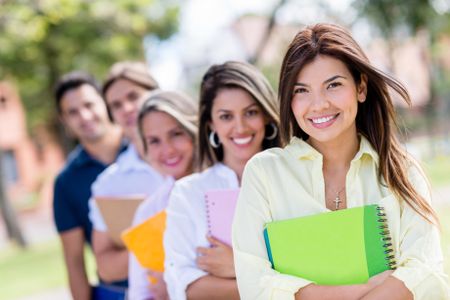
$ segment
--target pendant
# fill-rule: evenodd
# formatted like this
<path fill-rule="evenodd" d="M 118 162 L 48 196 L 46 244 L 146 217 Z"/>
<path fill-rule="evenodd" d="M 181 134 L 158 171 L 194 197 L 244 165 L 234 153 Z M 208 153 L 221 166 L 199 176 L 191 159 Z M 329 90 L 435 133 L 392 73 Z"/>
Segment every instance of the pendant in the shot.
<path fill-rule="evenodd" d="M 337 195 L 334 201 L 335 203 L 335 210 L 338 210 L 339 208 L 339 206 L 342 201 L 340 199 L 339 195 Z"/>

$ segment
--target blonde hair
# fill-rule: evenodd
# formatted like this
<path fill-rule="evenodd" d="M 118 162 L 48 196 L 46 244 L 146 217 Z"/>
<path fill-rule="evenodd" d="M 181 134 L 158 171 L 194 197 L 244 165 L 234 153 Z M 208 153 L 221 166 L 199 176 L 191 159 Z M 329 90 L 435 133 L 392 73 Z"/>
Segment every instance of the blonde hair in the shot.
<path fill-rule="evenodd" d="M 116 63 L 112 65 L 106 79 L 103 84 L 102 89 L 102 93 L 105 98 L 105 96 L 107 91 L 116 80 L 121 79 L 125 79 L 130 81 L 150 91 L 160 88 L 157 82 L 151 75 L 146 64 L 142 62 L 132 61 L 122 61 Z"/>
<path fill-rule="evenodd" d="M 144 145 L 144 150 L 147 151 L 147 146 L 144 139 L 143 130 L 143 118 L 153 111 L 163 112 L 174 118 L 189 135 L 192 139 L 195 146 L 196 145 L 198 128 L 197 123 L 197 105 L 195 101 L 188 96 L 178 92 L 157 90 L 150 93 L 147 97 L 148 97 L 142 106 L 139 113 L 137 122 L 139 133 Z"/>

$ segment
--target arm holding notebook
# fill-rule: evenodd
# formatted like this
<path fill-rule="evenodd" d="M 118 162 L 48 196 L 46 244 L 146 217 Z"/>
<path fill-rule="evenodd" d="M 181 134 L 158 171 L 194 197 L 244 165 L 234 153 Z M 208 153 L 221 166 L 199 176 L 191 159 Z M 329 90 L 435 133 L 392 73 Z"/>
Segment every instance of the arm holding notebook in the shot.
<path fill-rule="evenodd" d="M 329 300 L 348 299 L 365 299 L 365 295 L 373 290 L 381 284 L 388 280 L 390 275 L 393 273 L 389 270 L 379 274 L 371 278 L 368 283 L 364 284 L 353 285 L 339 286 L 327 286 L 311 284 L 305 287 L 300 289 L 295 295 L 295 299 L 297 300 L 320 299 L 324 300 L 331 299 Z M 388 296 L 376 298 L 367 298 L 370 299 L 388 299 L 394 300 L 391 293 Z M 405 298 L 398 298 L 401 299 L 407 299 Z"/>
<path fill-rule="evenodd" d="M 100 277 L 106 282 L 122 280 L 128 277 L 128 252 L 126 248 L 120 247 L 113 242 L 108 233 L 94 229 L 93 232 L 93 249 L 96 257 L 98 270 Z"/>
<path fill-rule="evenodd" d="M 387 216 L 393 224 L 389 227 L 400 228 L 397 232 L 391 230 L 394 239 L 399 242 L 395 245 L 396 251 L 397 268 L 390 279 L 367 295 L 367 299 L 380 299 L 383 292 L 387 292 L 395 288 L 397 292 L 404 291 L 408 292 L 410 298 L 400 298 L 403 299 L 450 299 L 450 296 L 447 281 L 447 277 L 443 272 L 443 257 L 440 242 L 440 234 L 437 226 L 427 221 L 404 202 L 399 204 L 395 201 L 392 209 L 386 210 Z M 416 167 L 409 168 L 409 178 L 417 191 L 429 202 L 431 201 L 431 196 L 428 184 L 422 172 Z"/>
<path fill-rule="evenodd" d="M 311 281 L 305 279 L 279 273 L 271 268 L 271 264 L 268 258 L 263 235 L 263 230 L 266 223 L 272 221 L 269 203 L 265 174 L 256 157 L 247 163 L 243 176 L 241 189 L 234 218 L 232 234 L 233 238 L 233 246 L 236 275 L 240 294 L 243 299 L 292 299 L 298 290 L 312 283 Z"/>
<path fill-rule="evenodd" d="M 93 197 L 89 201 L 89 206 L 90 210 L 89 217 L 93 225 L 92 240 L 93 251 L 96 258 L 98 272 L 101 279 L 106 282 L 118 281 L 127 278 L 128 268 L 128 252 L 125 247 L 120 247 L 114 243 L 109 234 L 107 226 L 105 223 L 99 208 Z"/>
<path fill-rule="evenodd" d="M 176 184 L 172 191 L 167 209 L 167 213 L 166 230 L 164 234 L 165 266 L 164 279 L 167 284 L 167 290 L 171 299 L 186 299 L 186 290 L 189 284 L 198 279 L 208 274 L 195 266 L 196 256 L 195 219 L 190 217 L 192 208 L 186 196 L 186 191 L 180 188 Z M 196 216 L 193 218 L 200 218 Z"/>
<path fill-rule="evenodd" d="M 199 257 L 197 259 L 197 264 L 199 268 L 207 272 L 212 275 L 219 277 L 226 278 L 236 278 L 234 267 L 233 256 L 233 252 L 231 247 L 227 244 L 223 243 L 211 236 L 206 236 L 212 247 L 198 247 L 197 252 L 199 253 Z"/>
<path fill-rule="evenodd" d="M 188 286 L 186 291 L 187 299 L 192 300 L 207 300 L 211 299 L 224 300 L 240 300 L 235 279 L 228 279 L 217 277 L 212 275 L 208 275 L 198 279 Z"/>
<path fill-rule="evenodd" d="M 198 247 L 197 249 L 199 256 L 196 261 L 199 268 L 210 274 L 200 278 L 188 286 L 187 291 L 187 295 L 188 299 L 219 299 L 217 293 L 217 289 L 223 290 L 225 293 L 220 293 L 220 297 L 224 299 L 239 299 L 235 277 L 233 254 L 231 247 L 224 243 L 223 243 L 212 237 L 206 237 L 211 244 L 211 247 Z"/>
<path fill-rule="evenodd" d="M 293 299 L 294 295 L 298 299 L 352 299 L 359 299 L 379 285 L 389 276 L 391 272 L 386 272 L 373 277 L 367 284 L 339 286 L 325 286 L 317 285 L 306 279 L 277 272 L 271 268 L 271 264 L 268 258 L 262 231 L 266 223 L 272 221 L 268 197 L 266 174 L 258 158 L 254 159 L 248 163 L 244 172 L 243 181 L 233 225 L 233 245 L 236 271 L 240 294 L 245 299 Z"/>
<path fill-rule="evenodd" d="M 219 253 L 209 251 L 209 258 L 200 260 L 204 269 L 197 264 L 199 256 L 198 247 L 202 246 L 200 252 L 204 251 L 208 249 L 209 243 L 205 236 L 200 234 L 206 234 L 208 229 L 202 228 L 203 220 L 207 218 L 200 213 L 204 208 L 203 191 L 190 183 L 177 182 L 171 194 L 167 211 L 167 220 L 166 231 L 164 235 L 165 261 L 165 269 L 164 278 L 167 283 L 170 299 L 206 299 L 216 298 L 219 295 L 225 295 L 229 300 L 234 298 L 229 296 L 237 293 L 237 287 L 235 279 L 223 278 L 209 274 L 207 270 L 211 269 L 214 272 L 229 274 L 229 267 L 224 269 L 216 264 L 217 260 L 222 260 L 229 255 L 226 251 L 219 250 Z"/>

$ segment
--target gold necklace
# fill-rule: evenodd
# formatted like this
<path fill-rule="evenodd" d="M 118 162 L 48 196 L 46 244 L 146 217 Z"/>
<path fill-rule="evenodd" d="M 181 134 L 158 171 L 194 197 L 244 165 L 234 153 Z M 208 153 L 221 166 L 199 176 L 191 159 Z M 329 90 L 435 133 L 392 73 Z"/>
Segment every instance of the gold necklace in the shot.
<path fill-rule="evenodd" d="M 345 185 L 340 191 L 336 193 L 335 199 L 333 201 L 335 204 L 335 210 L 339 210 L 339 206 L 342 201 L 340 197 L 340 193 L 345 190 Z"/>

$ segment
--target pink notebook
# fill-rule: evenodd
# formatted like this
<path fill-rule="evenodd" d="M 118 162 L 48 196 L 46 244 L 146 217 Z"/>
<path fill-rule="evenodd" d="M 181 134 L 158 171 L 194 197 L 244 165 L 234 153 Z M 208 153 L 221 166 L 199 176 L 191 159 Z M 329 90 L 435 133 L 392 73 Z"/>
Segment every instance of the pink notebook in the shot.
<path fill-rule="evenodd" d="M 221 241 L 231 246 L 231 228 L 238 196 L 239 194 L 239 189 L 224 189 L 222 190 L 211 190 L 206 192 L 205 195 L 206 212 L 209 234 Z"/>

